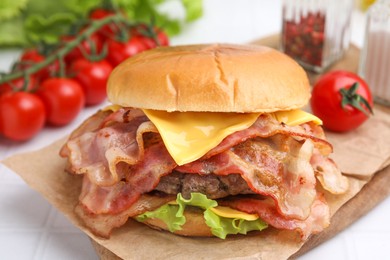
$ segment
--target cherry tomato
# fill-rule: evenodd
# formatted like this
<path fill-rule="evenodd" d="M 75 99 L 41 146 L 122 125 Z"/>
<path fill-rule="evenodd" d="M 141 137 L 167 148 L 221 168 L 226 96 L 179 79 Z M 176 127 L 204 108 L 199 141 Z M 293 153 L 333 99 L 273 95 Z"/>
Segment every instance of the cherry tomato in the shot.
<path fill-rule="evenodd" d="M 168 36 L 163 30 L 159 29 L 156 30 L 158 41 L 159 39 L 160 46 L 168 46 L 169 44 L 169 40 Z"/>
<path fill-rule="evenodd" d="M 119 30 L 119 28 L 116 24 L 112 23 L 113 24 L 109 24 L 105 25 L 98 30 L 97 33 L 101 38 L 102 42 L 109 38 L 116 34 Z M 93 20 L 98 20 L 103 19 L 110 16 L 115 15 L 115 12 L 113 11 L 101 8 L 96 8 L 98 9 L 95 9 L 89 14 L 89 18 Z"/>
<path fill-rule="evenodd" d="M 72 65 L 72 69 L 75 73 L 75 79 L 79 82 L 83 89 L 85 95 L 86 105 L 93 105 L 101 103 L 106 97 L 106 84 L 109 76 L 113 68 L 109 62 L 103 60 L 96 62 L 89 61 L 83 58 L 75 61 Z"/>
<path fill-rule="evenodd" d="M 47 122 L 52 125 L 58 126 L 65 125 L 71 122 L 79 113 L 83 107 L 85 103 L 85 99 L 84 94 L 82 88 L 78 82 L 74 80 L 66 78 L 51 78 L 44 81 L 40 86 L 36 94 L 42 99 L 46 109 L 47 118 Z"/>
<path fill-rule="evenodd" d="M 25 92 L 9 92 L 0 97 L 0 125 L 1 131 L 5 137 L 17 141 L 24 141 L 29 139 L 36 135 L 43 127 L 45 122 L 45 110 L 44 105 L 40 98 L 31 93 Z"/>
<path fill-rule="evenodd" d="M 126 59 L 142 51 L 146 50 L 146 48 L 143 42 L 142 38 L 136 36 L 131 38 L 130 39 L 130 40 L 126 42 L 119 42 L 112 39 L 107 40 L 108 50 L 108 54 L 106 59 L 110 62 L 113 67 L 117 66 L 118 65 Z"/>
<path fill-rule="evenodd" d="M 8 92 L 12 92 L 13 91 L 15 92 L 23 90 L 23 91 L 30 92 L 35 90 L 37 86 L 37 83 L 35 77 L 31 76 L 30 75 L 27 86 L 24 86 L 25 79 L 23 78 L 18 78 L 13 80 L 9 82 L 4 83 L 0 85 L 0 96 Z M 25 89 L 22 88 L 26 87 L 25 88 Z"/>
<path fill-rule="evenodd" d="M 97 19 L 95 20 L 103 19 L 109 16 L 115 15 L 115 12 L 111 10 L 109 10 L 102 8 L 96 8 L 90 12 L 89 17 L 91 19 Z"/>
<path fill-rule="evenodd" d="M 311 102 L 311 107 L 314 114 L 323 120 L 324 127 L 332 131 L 341 132 L 349 131 L 356 128 L 366 121 L 373 105 L 373 99 L 369 87 L 365 81 L 357 75 L 351 72 L 345 71 L 332 71 L 321 77 L 316 83 L 313 88 Z"/>
<path fill-rule="evenodd" d="M 39 63 L 45 60 L 45 57 L 39 53 L 37 49 L 28 49 L 23 52 L 20 59 L 22 63 L 17 67 L 21 69 L 26 69 L 37 63 Z M 59 64 L 58 60 L 57 60 L 52 63 L 38 71 L 38 72 L 34 73 L 34 77 L 39 81 L 45 80 L 53 75 L 57 72 L 59 68 Z"/>
<path fill-rule="evenodd" d="M 154 48 L 158 46 L 168 46 L 169 44 L 169 39 L 167 35 L 164 31 L 159 28 L 155 27 L 151 28 L 149 25 L 145 24 L 141 24 L 131 30 L 132 35 L 139 36 L 143 41 L 146 47 L 146 49 L 150 49 Z M 153 33 L 155 35 L 156 39 L 156 41 L 153 37 Z"/>
<path fill-rule="evenodd" d="M 76 47 L 65 56 L 65 61 L 69 64 L 78 59 L 84 57 L 83 52 L 83 51 L 87 54 L 89 55 L 94 54 L 99 54 L 102 50 L 102 45 L 103 45 L 100 38 L 97 34 L 92 34 L 89 39 L 82 41 L 80 45 Z M 60 38 L 65 42 L 69 42 L 73 40 L 74 40 L 75 36 L 69 35 L 65 35 Z M 96 53 L 93 53 L 93 45 L 95 48 Z"/>
<path fill-rule="evenodd" d="M 154 39 L 150 37 L 142 35 L 136 37 L 140 37 L 141 38 L 146 49 L 151 49 L 160 46 L 167 46 L 169 45 L 169 41 L 166 35 L 165 37 L 164 34 L 157 34 L 157 40 Z"/>
<path fill-rule="evenodd" d="M 45 58 L 44 56 L 39 53 L 37 49 L 26 49 L 22 54 L 20 58 L 23 61 L 31 61 L 37 63 L 38 63 L 44 60 Z"/>

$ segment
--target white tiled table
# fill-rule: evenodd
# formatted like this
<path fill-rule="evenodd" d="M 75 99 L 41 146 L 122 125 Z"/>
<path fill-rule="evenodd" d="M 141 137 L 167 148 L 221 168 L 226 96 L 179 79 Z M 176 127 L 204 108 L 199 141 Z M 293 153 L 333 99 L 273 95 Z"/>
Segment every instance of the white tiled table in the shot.
<path fill-rule="evenodd" d="M 94 259 L 98 258 L 91 245 L 87 236 L 70 224 L 68 220 L 37 193 L 29 188 L 17 175 L 0 164 L 0 259 Z M 186 27 L 182 34 L 172 39 L 172 45 L 181 44 L 220 42 L 233 43 L 245 43 L 272 34 L 279 32 L 281 24 L 280 18 L 281 12 L 280 1 L 260 0 L 204 0 L 204 16 L 196 22 Z M 367 215 L 342 232 L 334 238 L 306 254 L 300 259 L 389 259 L 390 245 L 390 197 Z M 25 143 L 17 144 L 6 140 L 0 137 L 0 160 L 17 153 L 34 150 L 45 146 L 67 134 L 88 116 L 98 108 L 93 107 L 84 110 L 73 124 L 60 128 L 47 128 L 32 140 Z M 362 13 L 355 12 L 353 16 L 352 42 L 359 46 L 362 46 L 364 21 Z M 18 51 L 1 51 L 0 56 L 0 71 L 7 70 L 10 64 L 18 55 Z M 173 5 L 167 10 L 174 10 L 173 13 L 180 15 L 180 9 Z"/>

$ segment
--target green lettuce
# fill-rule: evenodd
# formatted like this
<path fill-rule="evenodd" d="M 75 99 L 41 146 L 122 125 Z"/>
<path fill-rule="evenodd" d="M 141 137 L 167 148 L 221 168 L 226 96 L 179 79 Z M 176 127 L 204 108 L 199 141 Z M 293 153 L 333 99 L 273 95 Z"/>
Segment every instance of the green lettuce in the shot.
<path fill-rule="evenodd" d="M 166 33 L 170 36 L 179 34 L 184 25 L 197 19 L 203 15 L 203 0 L 176 0 L 183 6 L 186 16 L 182 19 L 175 19 L 168 13 L 160 10 L 162 5 L 169 0 L 55 0 L 0 0 L 0 47 L 26 47 L 41 43 L 51 44 L 59 41 L 60 36 L 71 29 L 74 24 L 81 22 L 88 17 L 88 13 L 95 8 L 103 7 L 107 5 L 111 5 L 124 11 L 131 22 L 154 22 L 156 26 L 163 28 Z"/>
<path fill-rule="evenodd" d="M 221 217 L 213 212 L 211 208 L 218 206 L 217 201 L 209 199 L 204 195 L 200 193 L 192 193 L 190 199 L 186 199 L 181 196 L 181 194 L 178 194 L 176 199 L 177 205 L 173 204 L 166 204 L 159 208 L 153 211 L 146 212 L 136 217 L 136 220 L 142 222 L 150 218 L 154 218 L 161 219 L 167 226 L 170 231 L 173 232 L 177 230 L 181 230 L 186 221 L 184 213 L 186 206 L 193 206 L 201 208 L 204 210 L 205 223 L 210 227 L 212 234 L 224 240 L 228 234 L 245 234 L 250 231 L 257 230 L 262 230 L 267 228 L 267 224 L 260 219 L 250 221 L 242 219 Z"/>

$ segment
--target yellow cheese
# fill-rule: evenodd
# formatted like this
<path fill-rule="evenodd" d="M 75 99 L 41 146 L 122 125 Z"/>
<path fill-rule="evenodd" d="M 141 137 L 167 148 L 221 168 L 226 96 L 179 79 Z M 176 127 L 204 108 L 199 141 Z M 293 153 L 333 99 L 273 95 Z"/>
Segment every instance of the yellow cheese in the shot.
<path fill-rule="evenodd" d="M 154 123 L 160 134 L 168 151 L 178 165 L 182 165 L 197 160 L 210 150 L 215 147 L 227 136 L 237 131 L 245 129 L 251 126 L 261 113 L 238 113 L 194 112 L 171 112 L 152 110 L 143 110 L 149 119 Z"/>
<path fill-rule="evenodd" d="M 122 107 L 118 105 L 109 105 L 105 107 L 101 110 L 103 111 L 107 111 L 111 110 L 113 112 L 119 111 L 118 110 Z"/>
<path fill-rule="evenodd" d="M 204 112 L 170 112 L 144 109 L 144 112 L 157 128 L 161 136 L 168 151 L 178 165 L 182 165 L 197 160 L 210 150 L 215 147 L 227 136 L 237 131 L 245 129 L 251 126 L 261 113 L 226 113 Z M 306 122 L 313 121 L 317 124 L 322 124 L 321 120 L 312 114 L 299 110 L 283 111 L 273 113 L 273 115 L 279 122 L 283 122 L 288 125 L 298 125 Z"/>
<path fill-rule="evenodd" d="M 282 111 L 274 112 L 273 114 L 277 120 L 291 126 L 294 126 L 302 124 L 308 122 L 312 121 L 316 124 L 318 125 L 322 125 L 322 120 L 317 117 L 309 113 L 302 110 L 297 109 L 297 110 L 286 111 Z"/>
<path fill-rule="evenodd" d="M 216 215 L 227 218 L 242 219 L 246 220 L 251 221 L 255 220 L 259 218 L 258 215 L 254 214 L 251 214 L 243 212 L 233 209 L 229 207 L 220 206 L 216 206 L 218 207 L 210 208 L 211 212 L 212 210 Z"/>
<path fill-rule="evenodd" d="M 215 207 L 211 207 L 210 210 L 217 215 L 221 217 L 237 219 L 242 219 L 246 220 L 251 221 L 255 220 L 259 218 L 257 214 L 251 214 L 236 210 L 229 207 L 221 206 L 217 206 Z M 175 201 L 171 201 L 167 203 L 170 205 L 177 205 L 179 204 Z"/>

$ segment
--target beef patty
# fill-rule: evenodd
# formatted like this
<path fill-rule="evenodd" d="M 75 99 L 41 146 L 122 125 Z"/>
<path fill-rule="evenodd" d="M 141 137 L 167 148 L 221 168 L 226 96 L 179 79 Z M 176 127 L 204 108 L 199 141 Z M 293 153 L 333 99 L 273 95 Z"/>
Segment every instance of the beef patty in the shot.
<path fill-rule="evenodd" d="M 206 195 L 208 198 L 213 199 L 223 198 L 230 195 L 247 194 L 255 194 L 248 186 L 245 180 L 238 174 L 231 174 L 223 176 L 218 176 L 213 174 L 203 175 L 177 172 L 175 171 L 161 178 L 159 183 L 155 190 L 163 192 L 167 194 L 176 194 L 181 193 L 183 197 L 187 199 L 191 197 L 191 192 L 198 192 Z"/>

